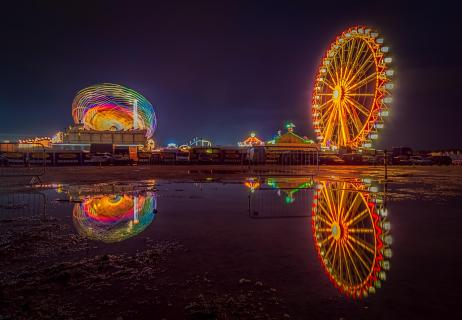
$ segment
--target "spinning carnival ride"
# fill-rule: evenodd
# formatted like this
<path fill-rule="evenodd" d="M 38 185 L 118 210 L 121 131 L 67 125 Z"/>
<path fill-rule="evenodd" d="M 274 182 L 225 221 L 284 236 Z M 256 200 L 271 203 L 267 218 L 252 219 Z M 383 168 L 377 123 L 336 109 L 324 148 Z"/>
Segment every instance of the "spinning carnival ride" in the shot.
<path fill-rule="evenodd" d="M 72 116 L 76 124 L 83 124 L 85 129 L 94 130 L 110 130 L 115 131 L 135 129 L 136 130 L 146 130 L 146 138 L 152 137 L 156 127 L 156 118 L 153 107 L 147 99 L 135 91 L 117 84 L 107 83 L 100 84 L 88 87 L 78 92 L 72 104 Z"/>
<path fill-rule="evenodd" d="M 383 128 L 383 118 L 388 116 L 389 105 L 392 101 L 391 94 L 394 84 L 390 82 L 395 72 L 389 67 L 393 59 L 389 56 L 389 47 L 384 45 L 384 40 L 377 31 L 365 26 L 357 26 L 344 31 L 330 46 L 323 58 L 317 74 L 312 99 L 312 115 L 314 128 L 318 141 L 323 148 L 334 149 L 341 147 L 350 147 L 354 149 L 372 147 L 372 141 L 378 138 L 377 130 Z"/>

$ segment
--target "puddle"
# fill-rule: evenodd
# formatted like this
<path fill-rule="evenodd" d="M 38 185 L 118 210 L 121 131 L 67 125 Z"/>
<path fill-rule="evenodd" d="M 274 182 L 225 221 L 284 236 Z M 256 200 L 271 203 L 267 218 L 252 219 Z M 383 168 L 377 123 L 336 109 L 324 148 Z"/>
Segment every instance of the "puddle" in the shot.
<path fill-rule="evenodd" d="M 231 180 L 160 181 L 118 182 L 89 185 L 49 185 L 25 192 L 5 192 L 0 194 L 0 270 L 3 301 L 0 305 L 1 312 L 12 317 L 40 318 L 45 313 L 61 317 L 83 318 L 116 316 L 126 319 L 147 317 L 154 310 L 160 318 L 222 319 L 235 318 L 303 318 L 309 313 L 318 314 L 324 307 L 331 317 L 375 317 L 383 311 L 383 303 L 392 301 L 401 307 L 388 313 L 392 317 L 404 314 L 424 296 L 435 303 L 424 308 L 428 314 L 440 312 L 439 304 L 449 308 L 456 300 L 443 299 L 438 291 L 453 280 L 444 272 L 437 279 L 421 282 L 431 274 L 420 265 L 438 266 L 445 260 L 448 271 L 455 269 L 448 244 L 455 241 L 443 231 L 458 219 L 460 210 L 455 196 L 444 201 L 451 204 L 438 221 L 434 220 L 434 210 L 442 210 L 440 203 L 417 201 L 400 185 L 390 187 L 371 178 L 304 177 L 253 177 Z M 422 235 L 434 241 L 416 248 Z M 437 259 L 430 247 L 444 248 Z M 79 294 L 62 293 L 62 288 L 71 288 Z M 76 298 L 83 307 L 77 310 L 73 305 Z M 431 287 L 427 285 L 436 282 L 441 286 Z"/>

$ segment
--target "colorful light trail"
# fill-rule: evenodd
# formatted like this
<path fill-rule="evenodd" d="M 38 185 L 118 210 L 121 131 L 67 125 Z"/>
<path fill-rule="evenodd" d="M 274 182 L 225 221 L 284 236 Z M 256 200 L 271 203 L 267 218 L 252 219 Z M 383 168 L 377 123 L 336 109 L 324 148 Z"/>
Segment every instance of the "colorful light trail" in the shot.
<path fill-rule="evenodd" d="M 146 130 L 146 137 L 151 138 L 156 128 L 157 123 L 154 109 L 150 102 L 140 94 L 133 90 L 117 84 L 107 83 L 103 83 L 85 88 L 78 92 L 72 104 L 72 116 L 76 124 L 83 124 L 85 129 L 96 130 L 110 130 L 114 131 L 135 129 L 138 130 Z"/>
<path fill-rule="evenodd" d="M 155 217 L 156 211 L 156 198 L 155 194 L 151 192 L 140 194 L 101 195 L 95 196 L 87 196 L 83 198 L 82 203 L 78 203 L 74 206 L 73 215 L 73 221 L 76 228 L 81 235 L 92 240 L 98 240 L 108 243 L 121 241 L 134 236 L 145 230 Z"/>

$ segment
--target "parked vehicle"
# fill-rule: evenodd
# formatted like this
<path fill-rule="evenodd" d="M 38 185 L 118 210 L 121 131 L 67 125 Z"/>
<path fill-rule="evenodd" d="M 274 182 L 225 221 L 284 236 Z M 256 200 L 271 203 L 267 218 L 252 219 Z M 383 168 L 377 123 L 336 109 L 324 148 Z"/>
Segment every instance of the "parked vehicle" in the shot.
<path fill-rule="evenodd" d="M 427 157 L 419 156 L 411 156 L 410 160 L 413 165 L 432 165 L 433 163 L 432 159 Z"/>
<path fill-rule="evenodd" d="M 320 155 L 319 158 L 319 164 L 322 165 L 340 165 L 345 164 L 345 161 L 338 156 L 333 154 L 331 155 Z"/>
<path fill-rule="evenodd" d="M 350 154 L 345 154 L 341 155 L 341 159 L 345 161 L 345 164 L 354 165 L 360 165 L 364 164 L 363 156 L 361 154 L 357 153 L 348 153 Z"/>
<path fill-rule="evenodd" d="M 7 157 L 3 155 L 0 155 L 0 166 L 8 166 L 9 162 Z"/>
<path fill-rule="evenodd" d="M 404 155 L 400 155 L 392 158 L 392 164 L 395 165 L 408 165 L 412 164 L 411 159 L 410 161 L 410 156 Z"/>
<path fill-rule="evenodd" d="M 452 158 L 451 158 L 448 156 L 432 156 L 431 159 L 432 160 L 434 164 L 441 165 L 451 165 L 452 163 Z"/>
<path fill-rule="evenodd" d="M 188 151 L 184 151 L 178 150 L 176 154 L 176 163 L 189 163 L 190 161 L 190 152 Z"/>
<path fill-rule="evenodd" d="M 103 153 L 96 153 L 91 155 L 90 160 L 91 163 L 102 164 L 112 164 L 114 161 L 112 154 L 105 152 Z"/>
<path fill-rule="evenodd" d="M 408 165 L 412 164 L 411 159 L 412 153 L 412 149 L 408 147 L 399 147 L 397 148 L 393 148 L 392 153 L 392 164 L 397 165 Z"/>
<path fill-rule="evenodd" d="M 362 164 L 369 165 L 383 164 L 383 157 L 381 158 L 382 160 L 380 163 L 378 156 L 364 155 L 362 157 Z"/>
<path fill-rule="evenodd" d="M 118 153 L 113 155 L 113 163 L 118 164 L 128 164 L 132 162 L 128 153 Z"/>

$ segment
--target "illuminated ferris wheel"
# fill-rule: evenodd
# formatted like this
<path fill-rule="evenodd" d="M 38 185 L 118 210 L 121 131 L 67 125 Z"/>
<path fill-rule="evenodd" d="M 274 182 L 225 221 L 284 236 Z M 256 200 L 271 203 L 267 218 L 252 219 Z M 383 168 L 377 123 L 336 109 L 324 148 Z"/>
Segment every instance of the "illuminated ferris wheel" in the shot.
<path fill-rule="evenodd" d="M 318 71 L 312 96 L 312 115 L 314 128 L 318 141 L 323 148 L 336 149 L 340 147 L 365 148 L 372 148 L 372 141 L 378 138 L 377 130 L 383 128 L 383 118 L 388 116 L 389 105 L 392 101 L 391 92 L 393 85 L 391 80 L 395 72 L 389 67 L 393 59 L 389 56 L 389 47 L 384 45 L 384 40 L 377 31 L 365 26 L 356 26 L 348 29 L 338 36 L 325 53 Z"/>
<path fill-rule="evenodd" d="M 312 224 L 314 240 L 319 257 L 323 266 L 331 281 L 345 295 L 355 298 L 361 298 L 375 292 L 386 278 L 386 271 L 390 266 L 389 259 L 392 255 L 391 248 L 390 224 L 386 219 L 386 211 L 383 206 L 382 198 L 368 191 L 367 186 L 361 182 L 322 182 L 318 185 L 313 208 L 313 217 Z"/>

